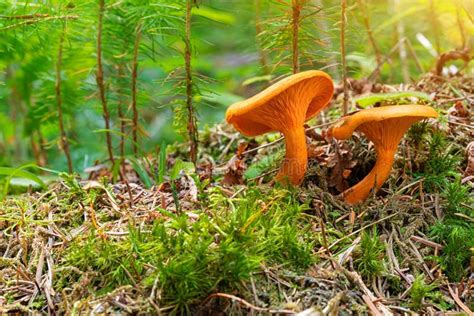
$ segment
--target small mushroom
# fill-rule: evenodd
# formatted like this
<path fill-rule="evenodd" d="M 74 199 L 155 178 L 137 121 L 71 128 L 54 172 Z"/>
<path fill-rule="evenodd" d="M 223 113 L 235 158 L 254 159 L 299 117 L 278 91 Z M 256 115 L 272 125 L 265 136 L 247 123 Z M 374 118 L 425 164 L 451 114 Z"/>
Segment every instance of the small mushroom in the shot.
<path fill-rule="evenodd" d="M 439 117 L 437 113 L 432 107 L 423 105 L 399 105 L 397 106 L 387 106 L 363 110 L 342 118 L 333 126 L 329 132 L 337 139 L 341 140 L 350 138 L 355 129 L 361 132 L 374 144 L 377 157 L 375 165 L 366 177 L 357 184 L 343 192 L 342 195 L 347 203 L 352 204 L 356 204 L 366 199 L 369 195 L 372 189 L 378 190 L 389 176 L 393 163 L 396 150 L 403 136 L 410 126 L 416 122 L 426 118 L 434 118 Z"/>
<path fill-rule="evenodd" d="M 329 75 L 321 71 L 311 70 L 292 75 L 274 84 L 263 91 L 246 100 L 232 104 L 226 112 L 226 121 L 230 123 L 241 133 L 247 136 L 255 136 L 278 130 L 284 135 L 286 146 L 286 157 L 276 178 L 279 183 L 298 185 L 302 182 L 307 165 L 307 153 L 304 123 L 319 113 L 331 100 L 333 93 L 333 83 Z"/>

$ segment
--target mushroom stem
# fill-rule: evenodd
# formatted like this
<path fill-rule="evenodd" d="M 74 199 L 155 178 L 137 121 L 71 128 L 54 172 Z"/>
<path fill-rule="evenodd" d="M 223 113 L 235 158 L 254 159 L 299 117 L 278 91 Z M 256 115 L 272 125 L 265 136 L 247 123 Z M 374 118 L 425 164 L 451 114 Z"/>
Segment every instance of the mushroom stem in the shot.
<path fill-rule="evenodd" d="M 300 127 L 288 130 L 283 132 L 285 138 L 286 156 L 282 164 L 281 168 L 276 177 L 276 181 L 285 184 L 299 185 L 303 179 L 307 166 L 307 153 L 306 140 L 304 127 L 302 124 Z"/>
<path fill-rule="evenodd" d="M 376 150 L 377 156 L 376 163 L 373 168 L 365 178 L 355 185 L 342 193 L 345 200 L 348 204 L 356 204 L 366 199 L 369 195 L 372 189 L 378 190 L 383 184 L 388 177 L 391 171 L 394 159 L 395 150 L 378 149 Z"/>

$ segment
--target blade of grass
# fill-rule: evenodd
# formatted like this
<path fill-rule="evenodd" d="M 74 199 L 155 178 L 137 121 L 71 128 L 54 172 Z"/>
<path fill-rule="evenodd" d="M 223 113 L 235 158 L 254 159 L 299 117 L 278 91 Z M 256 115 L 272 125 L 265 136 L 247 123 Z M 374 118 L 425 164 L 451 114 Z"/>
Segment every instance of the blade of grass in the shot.
<path fill-rule="evenodd" d="M 147 170 L 134 158 L 130 157 L 129 159 L 134 169 L 137 173 L 140 179 L 144 184 L 147 189 L 151 188 L 153 186 L 153 182 L 149 175 L 148 174 Z"/>
<path fill-rule="evenodd" d="M 27 164 L 16 168 L 4 167 L 0 167 L 0 175 L 4 175 L 7 176 L 3 190 L 2 194 L 0 197 L 2 200 L 8 193 L 9 188 L 11 179 L 15 176 L 31 180 L 38 184 L 43 188 L 47 187 L 45 183 L 36 175 L 28 171 L 23 170 L 29 168 L 37 168 L 37 166 L 33 164 Z"/>
<path fill-rule="evenodd" d="M 166 163 L 167 155 L 166 151 L 167 147 L 166 142 L 162 142 L 162 143 L 160 147 L 159 156 L 158 179 L 157 183 L 163 183 L 166 170 Z"/>

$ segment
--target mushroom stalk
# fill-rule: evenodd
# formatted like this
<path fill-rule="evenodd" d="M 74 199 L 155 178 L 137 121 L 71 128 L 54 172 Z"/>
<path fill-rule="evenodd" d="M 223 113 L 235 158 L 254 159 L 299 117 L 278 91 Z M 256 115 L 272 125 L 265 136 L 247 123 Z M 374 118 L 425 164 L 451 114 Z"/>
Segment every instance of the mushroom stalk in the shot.
<path fill-rule="evenodd" d="M 279 172 L 276 177 L 277 182 L 287 185 L 296 185 L 301 183 L 307 166 L 307 153 L 304 126 L 304 122 L 318 114 L 331 100 L 334 89 L 332 80 L 325 72 L 310 70 L 297 73 L 278 82 L 261 92 L 246 100 L 232 104 L 226 112 L 226 120 L 244 135 L 251 137 L 277 131 L 285 135 L 286 149 L 286 157 Z"/>
<path fill-rule="evenodd" d="M 307 168 L 307 152 L 305 131 L 303 124 L 295 129 L 290 129 L 283 132 L 285 138 L 286 156 L 280 170 L 276 176 L 276 180 L 281 183 L 297 185 L 301 183 Z"/>
<path fill-rule="evenodd" d="M 373 168 L 365 178 L 358 183 L 352 187 L 343 192 L 342 194 L 346 202 L 351 205 L 356 204 L 366 199 L 369 195 L 373 189 L 377 190 L 381 188 L 386 179 L 389 177 L 393 165 L 395 150 L 376 149 L 377 160 Z"/>
<path fill-rule="evenodd" d="M 374 167 L 366 177 L 359 183 L 343 192 L 342 195 L 348 204 L 355 204 L 364 200 L 368 197 L 372 189 L 378 190 L 389 176 L 393 163 L 396 150 L 403 136 L 410 126 L 416 122 L 426 118 L 435 118 L 439 116 L 433 108 L 423 105 L 398 105 L 396 106 L 388 106 L 362 110 L 347 116 L 343 118 L 332 127 L 331 134 L 337 139 L 348 139 L 355 130 L 362 132 L 374 145 L 377 157 L 376 163 Z"/>

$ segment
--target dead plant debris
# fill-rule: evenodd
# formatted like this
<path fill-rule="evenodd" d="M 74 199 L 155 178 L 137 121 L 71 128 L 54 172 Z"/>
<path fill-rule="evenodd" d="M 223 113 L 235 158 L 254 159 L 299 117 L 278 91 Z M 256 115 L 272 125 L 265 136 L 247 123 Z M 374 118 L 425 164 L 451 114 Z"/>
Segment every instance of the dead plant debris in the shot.
<path fill-rule="evenodd" d="M 85 181 L 66 176 L 45 191 L 8 198 L 0 203 L 0 313 L 152 314 L 185 313 L 198 315 L 219 314 L 265 314 L 340 315 L 361 314 L 388 315 L 418 313 L 432 315 L 449 311 L 470 314 L 474 309 L 474 222 L 473 216 L 474 158 L 472 111 L 474 104 L 474 79 L 458 75 L 448 78 L 429 73 L 413 86 L 389 87 L 364 81 L 351 81 L 352 96 L 377 91 L 411 89 L 428 93 L 445 120 L 417 124 L 402 142 L 391 177 L 380 192 L 361 205 L 349 208 L 336 195 L 371 168 L 374 158 L 372 145 L 356 134 L 357 142 L 333 142 L 324 132 L 325 120 L 314 130 L 307 129 L 309 168 L 304 184 L 298 191 L 289 191 L 264 184 L 257 185 L 243 175 L 248 168 L 282 149 L 279 140 L 264 138 L 259 141 L 239 142 L 237 133 L 223 124 L 209 130 L 203 141 L 206 145 L 202 164 L 197 167 L 197 175 L 181 173 L 175 178 L 166 177 L 161 185 L 148 188 L 130 165 L 122 173 L 122 181 L 112 184 L 110 172 L 98 165 L 88 170 L 92 177 Z M 270 162 L 259 178 L 269 180 L 273 166 Z M 170 158 L 169 166 L 178 158 L 177 154 Z M 323 119 L 332 119 L 329 112 Z"/>

